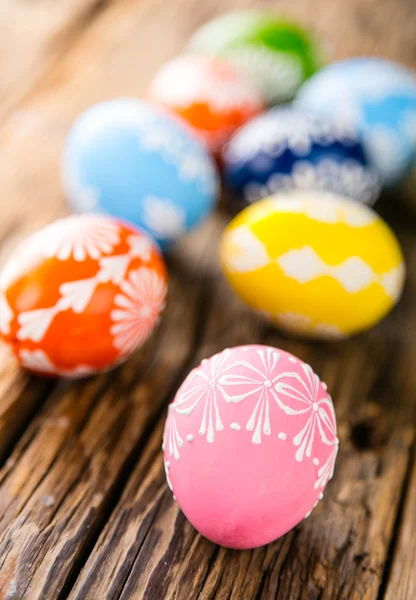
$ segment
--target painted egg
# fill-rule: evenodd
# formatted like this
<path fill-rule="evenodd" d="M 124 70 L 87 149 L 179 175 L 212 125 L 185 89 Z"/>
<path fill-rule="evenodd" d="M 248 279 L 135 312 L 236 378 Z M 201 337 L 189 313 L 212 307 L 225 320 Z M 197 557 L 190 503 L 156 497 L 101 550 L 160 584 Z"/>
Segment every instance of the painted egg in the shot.
<path fill-rule="evenodd" d="M 223 153 L 224 178 L 229 188 L 234 191 L 241 204 L 249 204 L 281 190 L 301 189 L 326 190 L 344 195 L 365 203 L 371 204 L 377 199 L 380 189 L 380 183 L 376 172 L 369 166 L 363 147 L 355 130 L 348 126 L 307 114 L 291 107 L 277 107 L 254 119 L 239 130 L 230 141 Z"/>
<path fill-rule="evenodd" d="M 182 511 L 196 529 L 213 542 L 228 547 L 241 549 L 258 547 L 279 538 L 306 517 L 322 497 L 324 488 L 333 474 L 338 446 L 334 408 L 325 384 L 321 382 L 310 366 L 285 351 L 267 346 L 251 345 L 227 349 L 204 361 L 187 376 L 169 408 L 164 434 L 164 452 L 167 481 Z"/>
<path fill-rule="evenodd" d="M 339 339 L 369 328 L 382 319 L 398 301 L 402 291 L 404 279 L 404 266 L 402 252 L 396 237 L 384 221 L 370 208 L 349 199 L 324 192 L 295 191 L 276 195 L 258 202 L 242 211 L 225 230 L 220 245 L 220 256 L 224 272 L 233 289 L 247 304 L 261 312 L 287 332 L 306 337 L 326 339 Z"/>
<path fill-rule="evenodd" d="M 324 68 L 306 83 L 300 90 L 297 102 L 302 108 L 324 115 L 343 119 L 360 130 L 370 158 L 383 180 L 388 185 L 396 183 L 403 178 L 416 156 L 416 137 L 415 133 L 416 113 L 416 77 L 412 71 L 392 62 L 375 58 L 357 58 L 338 62 Z"/>
<path fill-rule="evenodd" d="M 151 100 L 177 113 L 187 121 L 206 143 L 211 152 L 217 153 L 233 132 L 245 122 L 263 109 L 265 102 L 253 83 L 226 61 L 208 57 L 192 55 L 182 55 L 164 64 L 156 75 L 151 85 L 149 95 Z"/>
<path fill-rule="evenodd" d="M 273 12 L 261 10 L 244 10 L 227 13 L 207 23 L 196 32 L 192 38 L 189 47 L 194 52 L 225 57 L 255 81 L 270 103 L 282 102 L 292 99 L 301 84 L 320 67 L 322 60 L 321 45 L 312 34 L 296 24 L 282 19 Z"/>
<path fill-rule="evenodd" d="M 167 288 L 167 275 L 163 260 L 155 244 L 146 233 L 109 217 L 97 215 L 77 215 L 58 220 L 38 231 L 21 244 L 11 257 L 0 275 L 0 336 L 11 348 L 22 366 L 35 373 L 53 376 L 80 377 L 113 367 L 123 361 L 146 341 L 157 323 L 164 307 Z"/>
<path fill-rule="evenodd" d="M 132 99 L 117 99 L 95 105 L 78 118 L 69 135 L 64 150 L 62 164 L 63 182 L 70 205 L 77 212 L 103 212 L 128 221 L 145 229 L 165 248 L 203 220 L 213 208 L 217 194 L 217 176 L 215 166 L 204 145 L 181 121 L 146 104 Z"/>

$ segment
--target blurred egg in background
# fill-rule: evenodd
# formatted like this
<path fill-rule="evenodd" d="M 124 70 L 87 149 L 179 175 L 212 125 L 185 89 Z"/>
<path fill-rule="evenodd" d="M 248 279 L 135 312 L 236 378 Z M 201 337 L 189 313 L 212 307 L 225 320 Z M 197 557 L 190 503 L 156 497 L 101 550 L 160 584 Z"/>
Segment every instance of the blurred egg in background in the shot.
<path fill-rule="evenodd" d="M 274 12 L 267 10 L 241 10 L 227 13 L 216 18 L 201 27 L 191 38 L 188 48 L 192 51 L 214 56 L 225 57 L 254 80 L 263 92 L 270 104 L 287 101 L 292 99 L 300 85 L 320 67 L 323 61 L 322 43 L 315 35 L 296 23 L 281 18 Z"/>
<path fill-rule="evenodd" d="M 183 117 L 207 145 L 210 151 L 216 154 L 236 129 L 263 109 L 266 101 L 251 79 L 247 77 L 223 59 L 187 54 L 183 54 L 165 63 L 156 74 L 151 83 L 149 91 L 149 99 Z"/>
<path fill-rule="evenodd" d="M 389 186 L 399 183 L 406 175 L 416 159 L 416 77 L 413 72 L 399 64 L 378 58 L 359 57 L 341 61 L 327 66 L 309 80 L 300 90 L 296 102 L 301 108 L 326 117 L 336 117 L 355 127 L 360 131 L 371 161 L 378 171 L 384 183 Z"/>
<path fill-rule="evenodd" d="M 220 245 L 220 257 L 223 269 L 230 284 L 243 301 L 290 334 L 319 339 L 341 339 L 372 327 L 382 319 L 399 300 L 403 288 L 405 267 L 401 248 L 394 234 L 385 222 L 371 208 L 344 197 L 328 193 L 299 190 L 275 195 L 248 207 L 235 217 L 224 231 Z"/>
<path fill-rule="evenodd" d="M 202 221 L 212 210 L 216 202 L 218 190 L 218 180 L 215 166 L 204 145 L 182 121 L 146 103 L 133 99 L 114 99 L 92 106 L 77 119 L 66 140 L 62 158 L 62 176 L 64 188 L 71 208 L 76 212 L 104 212 L 127 221 L 146 229 L 164 250 Z"/>
<path fill-rule="evenodd" d="M 322 118 L 310 115 L 295 107 L 288 105 L 274 108 L 252 120 L 235 134 L 223 151 L 224 179 L 227 185 L 237 195 L 239 207 L 256 201 L 276 192 L 289 189 L 323 190 L 338 193 L 368 204 L 373 204 L 380 193 L 380 182 L 376 172 L 370 165 L 359 137 L 354 127 L 326 118 Z"/>

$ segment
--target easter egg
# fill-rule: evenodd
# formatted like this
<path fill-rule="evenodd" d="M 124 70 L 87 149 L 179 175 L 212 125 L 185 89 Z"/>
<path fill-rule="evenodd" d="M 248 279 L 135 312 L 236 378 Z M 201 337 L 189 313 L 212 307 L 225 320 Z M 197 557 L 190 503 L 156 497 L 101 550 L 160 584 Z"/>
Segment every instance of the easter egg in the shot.
<path fill-rule="evenodd" d="M 240 204 L 248 204 L 282 190 L 301 189 L 325 190 L 341 194 L 371 205 L 379 195 L 380 187 L 379 179 L 373 168 L 369 166 L 365 151 L 355 130 L 349 126 L 329 120 L 308 115 L 295 108 L 285 106 L 275 108 L 254 119 L 239 130 L 232 138 L 224 150 L 223 155 L 224 178 L 229 188 L 235 192 Z"/>
<path fill-rule="evenodd" d="M 71 208 L 76 212 L 103 212 L 128 221 L 148 231 L 164 249 L 184 235 L 186 231 L 199 224 L 212 210 L 216 200 L 217 190 L 217 176 L 215 166 L 204 145 L 181 121 L 147 104 L 131 99 L 117 99 L 95 105 L 80 116 L 71 129 L 64 148 L 62 163 L 62 173 L 64 186 Z"/>
<path fill-rule="evenodd" d="M 191 51 L 209 55 L 225 57 L 255 81 L 270 103 L 282 102 L 292 99 L 302 82 L 315 72 L 321 66 L 321 46 L 314 35 L 295 23 L 290 22 L 267 10 L 242 10 L 227 13 L 212 20 L 200 28 L 191 39 L 189 46 Z"/>
<path fill-rule="evenodd" d="M 401 249 L 395 236 L 384 221 L 370 208 L 347 198 L 323 192 L 294 191 L 275 195 L 247 207 L 232 221 L 223 234 L 220 245 L 220 258 L 225 275 L 235 292 L 249 305 L 260 312 L 288 333 L 318 339 L 340 339 L 369 328 L 382 319 L 398 301 L 402 291 L 404 279 L 404 264 Z"/>
<path fill-rule="evenodd" d="M 0 336 L 11 348 L 22 366 L 35 373 L 53 376 L 80 377 L 113 367 L 123 361 L 146 341 L 157 323 L 164 307 L 167 288 L 167 275 L 163 260 L 155 244 L 145 232 L 106 216 L 96 215 L 75 215 L 55 221 L 27 238 L 11 256 L 0 275 Z"/>
<path fill-rule="evenodd" d="M 211 152 L 217 153 L 235 130 L 245 122 L 263 109 L 264 101 L 261 94 L 253 83 L 226 61 L 208 57 L 185 54 L 165 63 L 157 73 L 151 84 L 149 94 L 151 100 L 173 111 L 185 119 L 206 143 Z"/>
<path fill-rule="evenodd" d="M 370 158 L 386 185 L 396 184 L 403 178 L 416 157 L 416 137 L 415 133 L 416 113 L 416 78 L 413 72 L 393 62 L 376 58 L 354 58 L 329 65 L 311 78 L 300 90 L 297 100 L 298 106 L 321 115 L 337 117 L 359 129 Z"/>
<path fill-rule="evenodd" d="M 205 360 L 188 375 L 170 405 L 164 431 L 164 455 L 167 480 L 182 511 L 196 529 L 211 541 L 227 547 L 241 549 L 258 547 L 279 538 L 306 517 L 322 497 L 326 484 L 333 474 L 338 445 L 334 407 L 325 385 L 307 364 L 285 351 L 268 346 L 250 345 L 227 349 Z"/>

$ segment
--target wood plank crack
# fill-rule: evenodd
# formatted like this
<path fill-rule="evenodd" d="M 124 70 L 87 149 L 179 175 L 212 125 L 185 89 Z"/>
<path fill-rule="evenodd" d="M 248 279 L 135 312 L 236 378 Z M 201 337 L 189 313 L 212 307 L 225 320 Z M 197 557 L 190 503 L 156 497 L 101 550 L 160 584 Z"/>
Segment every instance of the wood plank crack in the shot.
<path fill-rule="evenodd" d="M 391 581 L 392 572 L 395 567 L 395 560 L 399 545 L 400 535 L 402 528 L 406 526 L 404 520 L 406 501 L 408 500 L 411 488 L 411 484 L 413 471 L 416 464 L 416 442 L 415 440 L 409 450 L 409 454 L 406 471 L 403 480 L 400 493 L 400 497 L 398 505 L 392 533 L 386 555 L 386 559 L 378 592 L 377 600 L 382 600 L 386 597 Z M 393 592 L 394 598 L 394 588 L 389 590 Z M 416 421 L 416 413 L 415 418 Z"/>

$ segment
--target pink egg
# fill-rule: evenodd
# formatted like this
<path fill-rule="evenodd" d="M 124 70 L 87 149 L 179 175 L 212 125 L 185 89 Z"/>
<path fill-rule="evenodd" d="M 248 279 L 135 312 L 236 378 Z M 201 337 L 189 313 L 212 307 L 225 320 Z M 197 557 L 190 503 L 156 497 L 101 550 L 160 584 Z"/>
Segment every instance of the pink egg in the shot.
<path fill-rule="evenodd" d="M 322 497 L 323 491 L 333 472 L 338 446 L 334 408 L 326 386 L 306 363 L 282 350 L 262 345 L 250 345 L 227 349 L 205 360 L 187 376 L 170 406 L 164 432 L 164 452 L 167 481 L 181 509 L 195 528 L 211 541 L 226 547 L 241 549 L 258 547 L 279 538 L 306 517 Z"/>

